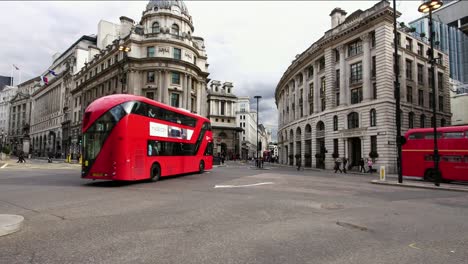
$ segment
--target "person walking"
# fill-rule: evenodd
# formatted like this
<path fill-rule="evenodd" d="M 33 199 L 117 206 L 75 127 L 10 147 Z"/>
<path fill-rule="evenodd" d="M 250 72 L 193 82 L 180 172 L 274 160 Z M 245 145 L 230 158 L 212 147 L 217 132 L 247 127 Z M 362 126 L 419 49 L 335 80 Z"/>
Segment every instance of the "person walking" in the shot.
<path fill-rule="evenodd" d="M 301 168 L 301 160 L 300 156 L 297 160 L 297 170 L 299 171 Z"/>
<path fill-rule="evenodd" d="M 365 166 L 364 168 L 365 163 L 363 158 L 361 158 L 359 162 L 360 170 L 360 172 L 366 173 Z"/>
<path fill-rule="evenodd" d="M 369 158 L 367 162 L 367 165 L 369 169 L 368 172 L 371 173 L 373 172 L 373 168 L 371 167 L 373 167 L 373 163 L 371 159 Z"/>
<path fill-rule="evenodd" d="M 339 157 L 335 159 L 335 166 L 334 170 L 335 168 L 335 173 L 337 173 L 337 171 L 341 171 L 339 172 L 342 173 L 344 172 L 340 169 L 341 163 L 341 161 Z"/>
<path fill-rule="evenodd" d="M 346 170 L 347 166 L 348 160 L 346 157 L 343 157 L 343 172 L 346 173 L 347 173 L 347 168 Z"/>

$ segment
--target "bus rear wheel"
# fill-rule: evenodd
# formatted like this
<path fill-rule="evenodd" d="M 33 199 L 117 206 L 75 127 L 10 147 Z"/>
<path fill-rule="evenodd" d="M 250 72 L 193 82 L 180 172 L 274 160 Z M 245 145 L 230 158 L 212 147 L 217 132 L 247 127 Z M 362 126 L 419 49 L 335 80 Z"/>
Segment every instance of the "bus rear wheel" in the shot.
<path fill-rule="evenodd" d="M 150 180 L 153 181 L 158 181 L 160 178 L 161 172 L 159 164 L 156 163 L 152 165 L 150 173 Z"/>
<path fill-rule="evenodd" d="M 204 172 L 205 166 L 205 164 L 203 160 L 201 160 L 199 164 L 199 172 L 200 174 Z"/>

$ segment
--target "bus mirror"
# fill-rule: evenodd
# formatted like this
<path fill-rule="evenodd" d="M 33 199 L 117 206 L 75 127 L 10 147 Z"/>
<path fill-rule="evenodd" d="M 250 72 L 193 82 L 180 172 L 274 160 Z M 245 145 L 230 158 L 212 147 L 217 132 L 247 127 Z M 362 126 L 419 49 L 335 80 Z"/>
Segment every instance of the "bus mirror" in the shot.
<path fill-rule="evenodd" d="M 404 144 L 406 144 L 406 138 L 403 136 L 401 136 L 400 139 L 400 143 L 403 147 Z"/>

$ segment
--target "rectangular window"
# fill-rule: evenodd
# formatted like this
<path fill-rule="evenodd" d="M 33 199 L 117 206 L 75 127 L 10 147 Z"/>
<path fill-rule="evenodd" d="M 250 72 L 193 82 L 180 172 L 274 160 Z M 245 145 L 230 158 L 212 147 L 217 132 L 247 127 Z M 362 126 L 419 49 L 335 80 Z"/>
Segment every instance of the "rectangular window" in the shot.
<path fill-rule="evenodd" d="M 442 112 L 444 111 L 444 100 L 443 96 L 439 96 L 438 99 L 438 101 L 439 111 Z"/>
<path fill-rule="evenodd" d="M 176 59 L 180 60 L 181 58 L 181 49 L 175 48 L 174 48 L 174 52 L 173 56 L 174 54 L 174 59 Z"/>
<path fill-rule="evenodd" d="M 171 106 L 175 107 L 179 107 L 179 94 L 177 93 L 171 93 Z"/>
<path fill-rule="evenodd" d="M 376 38 L 375 31 L 373 31 L 373 33 L 372 31 L 370 35 L 371 37 L 371 46 L 372 48 L 376 46 Z"/>
<path fill-rule="evenodd" d="M 413 43 L 411 38 L 406 38 L 406 49 L 410 51 L 412 51 Z"/>
<path fill-rule="evenodd" d="M 340 60 L 340 55 L 338 49 L 336 49 L 334 50 L 335 56 L 335 62 L 339 62 Z"/>
<path fill-rule="evenodd" d="M 464 132 L 460 132 L 456 131 L 458 132 L 447 132 L 443 133 L 443 137 L 445 138 L 456 139 L 462 139 L 464 136 Z"/>
<path fill-rule="evenodd" d="M 374 78 L 376 77 L 376 56 L 372 56 L 372 62 L 371 77 Z"/>
<path fill-rule="evenodd" d="M 335 86 L 336 90 L 340 90 L 337 88 L 340 88 L 340 70 L 338 70 L 340 69 L 336 70 L 335 79 Z"/>
<path fill-rule="evenodd" d="M 351 104 L 356 104 L 361 102 L 363 98 L 363 96 L 362 87 L 358 88 L 356 88 L 351 90 Z"/>
<path fill-rule="evenodd" d="M 377 136 L 371 136 L 371 151 L 373 152 L 377 152 Z"/>
<path fill-rule="evenodd" d="M 412 63 L 414 63 L 410 60 L 406 60 L 406 77 L 408 80 L 412 80 Z"/>
<path fill-rule="evenodd" d="M 180 73 L 176 72 L 172 72 L 172 84 L 180 84 Z"/>
<path fill-rule="evenodd" d="M 399 33 L 397 33 L 397 45 L 400 46 L 401 46 L 401 34 Z"/>
<path fill-rule="evenodd" d="M 377 99 L 377 86 L 375 82 L 373 84 L 373 99 Z"/>
<path fill-rule="evenodd" d="M 441 91 L 443 91 L 443 87 L 444 77 L 443 73 L 439 72 L 438 73 L 438 89 Z"/>
<path fill-rule="evenodd" d="M 308 69 L 308 78 L 312 78 L 314 73 L 314 68 L 311 66 L 309 66 Z"/>
<path fill-rule="evenodd" d="M 407 102 L 412 103 L 413 103 L 413 96 L 412 98 L 413 91 L 411 86 L 407 86 Z"/>
<path fill-rule="evenodd" d="M 423 56 L 424 50 L 424 48 L 422 44 L 418 43 L 417 45 L 418 47 L 417 54 L 421 56 Z"/>
<path fill-rule="evenodd" d="M 336 106 L 339 106 L 340 104 L 340 94 L 338 91 L 336 94 L 335 100 Z"/>
<path fill-rule="evenodd" d="M 155 81 L 155 72 L 151 71 L 149 72 L 147 72 L 147 83 L 154 83 Z"/>
<path fill-rule="evenodd" d="M 348 45 L 348 57 L 354 56 L 358 54 L 362 53 L 362 41 L 358 40 L 353 42 L 349 44 Z"/>
<path fill-rule="evenodd" d="M 319 61 L 319 71 L 321 71 L 325 69 L 325 59 L 323 56 Z"/>
<path fill-rule="evenodd" d="M 423 72 L 424 66 L 420 64 L 417 64 L 417 78 L 418 84 L 422 84 L 424 83 L 423 78 Z"/>
<path fill-rule="evenodd" d="M 424 91 L 420 89 L 418 91 L 418 105 L 423 106 L 424 106 Z"/>
<path fill-rule="evenodd" d="M 146 95 L 146 97 L 152 100 L 154 100 L 154 93 L 152 92 L 147 92 Z"/>
<path fill-rule="evenodd" d="M 351 75 L 350 80 L 351 84 L 357 83 L 362 81 L 362 62 L 360 62 L 350 65 L 350 69 Z"/>
<path fill-rule="evenodd" d="M 225 102 L 222 101 L 221 103 L 221 107 L 220 111 L 221 115 L 225 115 Z"/>
<path fill-rule="evenodd" d="M 147 47 L 147 57 L 155 57 L 155 47 Z"/>
<path fill-rule="evenodd" d="M 321 80 L 320 94 L 321 104 L 321 109 L 323 112 L 326 108 L 325 92 L 326 88 L 326 82 L 325 77 L 322 77 Z"/>

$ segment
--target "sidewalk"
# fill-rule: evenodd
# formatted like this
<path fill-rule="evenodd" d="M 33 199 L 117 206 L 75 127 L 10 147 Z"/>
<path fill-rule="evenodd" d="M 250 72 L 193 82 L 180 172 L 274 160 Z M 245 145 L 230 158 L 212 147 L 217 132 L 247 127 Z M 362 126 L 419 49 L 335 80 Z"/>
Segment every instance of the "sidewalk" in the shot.
<path fill-rule="evenodd" d="M 468 192 L 468 185 L 461 184 L 445 183 L 441 183 L 439 187 L 435 186 L 433 182 L 429 182 L 420 180 L 412 180 L 405 178 L 401 184 L 395 179 L 390 179 L 385 181 L 377 180 L 372 180 L 370 184 L 375 184 L 393 186 L 412 188 L 426 189 L 439 190 L 451 191 L 464 192 Z"/>

